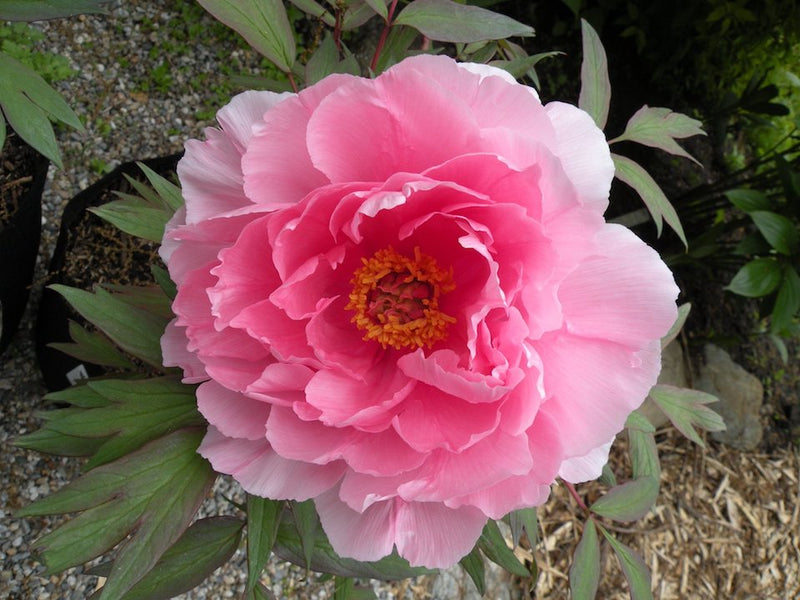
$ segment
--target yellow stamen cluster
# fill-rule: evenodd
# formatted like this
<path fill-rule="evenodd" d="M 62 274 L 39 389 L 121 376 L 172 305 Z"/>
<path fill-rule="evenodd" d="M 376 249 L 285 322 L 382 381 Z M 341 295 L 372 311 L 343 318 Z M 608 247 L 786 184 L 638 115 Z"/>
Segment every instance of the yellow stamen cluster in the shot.
<path fill-rule="evenodd" d="M 447 271 L 441 269 L 434 258 L 420 252 L 419 247 L 415 248 L 413 258 L 406 257 L 390 247 L 377 251 L 370 259 L 362 258 L 362 266 L 355 271 L 351 282 L 353 286 L 346 309 L 356 311 L 351 320 L 360 329 L 365 331 L 364 340 L 375 340 L 385 348 L 390 346 L 396 349 L 430 347 L 435 343 L 446 338 L 448 326 L 456 320 L 438 309 L 440 295 L 455 289 L 452 268 Z"/>

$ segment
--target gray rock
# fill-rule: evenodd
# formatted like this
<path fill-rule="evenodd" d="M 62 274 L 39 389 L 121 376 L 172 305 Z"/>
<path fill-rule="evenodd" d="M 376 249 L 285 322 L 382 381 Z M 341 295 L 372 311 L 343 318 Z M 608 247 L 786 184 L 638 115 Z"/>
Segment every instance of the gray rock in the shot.
<path fill-rule="evenodd" d="M 705 365 L 700 366 L 695 388 L 714 395 L 720 400 L 710 407 L 720 414 L 728 428 L 724 431 L 711 433 L 712 438 L 735 448 L 751 451 L 757 447 L 763 437 L 763 429 L 759 415 L 764 395 L 763 386 L 758 379 L 732 360 L 725 351 L 711 344 L 707 344 L 704 348 Z"/>

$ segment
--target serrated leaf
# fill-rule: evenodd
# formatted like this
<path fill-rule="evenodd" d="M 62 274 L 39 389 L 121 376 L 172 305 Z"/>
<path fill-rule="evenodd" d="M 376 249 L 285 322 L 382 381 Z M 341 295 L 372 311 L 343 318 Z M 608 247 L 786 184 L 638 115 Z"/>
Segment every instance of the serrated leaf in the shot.
<path fill-rule="evenodd" d="M 79 360 L 108 367 L 127 370 L 135 368 L 133 363 L 120 353 L 116 346 L 102 333 L 95 331 L 89 331 L 73 321 L 69 321 L 69 332 L 73 342 L 59 343 L 51 343 L 49 346 Z"/>
<path fill-rule="evenodd" d="M 461 4 L 448 0 L 416 0 L 405 7 L 394 21 L 394 25 L 404 25 L 414 28 L 428 38 L 442 42 L 469 43 L 480 41 L 503 39 L 514 36 L 532 36 L 534 32 L 533 28 L 500 14 L 479 7 Z"/>
<path fill-rule="evenodd" d="M 477 546 L 488 559 L 504 568 L 509 572 L 522 577 L 530 576 L 530 572 L 518 559 L 514 553 L 509 547 L 496 522 L 490 519 L 484 528 L 478 542 Z"/>
<path fill-rule="evenodd" d="M 749 213 L 759 231 L 774 249 L 780 253 L 789 257 L 797 251 L 800 240 L 796 226 L 787 218 L 774 212 L 757 210 Z"/>
<path fill-rule="evenodd" d="M 98 286 L 93 293 L 58 284 L 50 287 L 63 296 L 81 316 L 101 330 L 122 349 L 162 371 L 160 339 L 167 323 L 166 319 L 159 317 L 148 311 L 132 305 L 118 298 Z"/>
<path fill-rule="evenodd" d="M 0 0 L 0 21 L 36 21 L 68 17 L 80 14 L 99 13 L 107 13 L 105 7 L 111 0 Z"/>
<path fill-rule="evenodd" d="M 692 304 L 687 302 L 678 307 L 678 315 L 675 322 L 667 333 L 661 340 L 661 346 L 662 350 L 671 342 L 675 339 L 682 329 L 691 310 Z"/>
<path fill-rule="evenodd" d="M 167 550 L 149 573 L 127 592 L 120 600 L 166 600 L 193 589 L 201 583 L 216 569 L 226 563 L 238 548 L 243 522 L 233 517 L 218 516 L 198 520 L 187 529 L 174 545 Z"/>
<path fill-rule="evenodd" d="M 656 481 L 660 481 L 661 468 L 656 444 L 653 432 L 645 431 L 633 428 L 628 428 L 629 450 L 629 454 L 632 465 L 632 470 L 634 478 L 638 479 L 642 477 L 653 477 Z"/>
<path fill-rule="evenodd" d="M 572 564 L 569 570 L 569 576 L 570 588 L 573 600 L 594 600 L 599 584 L 601 567 L 600 562 L 600 545 L 594 521 L 590 519 L 585 524 L 583 533 L 574 554 Z"/>
<path fill-rule="evenodd" d="M 599 515 L 621 522 L 631 522 L 641 518 L 650 511 L 657 499 L 659 487 L 659 482 L 655 477 L 645 476 L 614 487 L 590 506 L 590 510 Z"/>
<path fill-rule="evenodd" d="M 486 591 L 485 578 L 485 566 L 482 555 L 476 547 L 460 560 L 459 563 L 472 580 L 479 594 L 484 597 Z"/>
<path fill-rule="evenodd" d="M 631 598 L 633 600 L 652 600 L 653 597 L 651 589 L 651 576 L 648 568 L 641 557 L 633 550 L 615 538 L 603 528 L 600 526 L 600 530 L 611 546 L 619 561 L 625 578 L 629 585 Z"/>
<path fill-rule="evenodd" d="M 48 424 L 48 428 L 66 435 L 95 438 L 108 438 L 87 463 L 85 468 L 90 469 L 117 459 L 141 447 L 146 443 L 171 431 L 186 427 L 204 425 L 204 420 L 197 410 L 194 387 L 182 384 L 179 380 L 170 378 L 139 380 L 99 380 L 86 382 L 86 387 L 111 401 L 107 406 L 87 410 L 53 419 Z"/>
<path fill-rule="evenodd" d="M 721 417 L 705 405 L 719 400 L 715 396 L 695 390 L 680 388 L 659 383 L 650 390 L 650 396 L 678 430 L 685 436 L 699 445 L 705 447 L 704 443 L 697 433 L 695 427 L 710 431 L 721 431 L 727 429 Z"/>
<path fill-rule="evenodd" d="M 688 249 L 688 243 L 677 213 L 658 185 L 642 167 L 629 158 L 619 155 L 611 154 L 615 167 L 615 176 L 635 190 L 642 199 L 651 214 L 656 225 L 659 237 L 662 229 L 662 219 L 667 222 Z"/>
<path fill-rule="evenodd" d="M 700 165 L 698 161 L 682 148 L 675 140 L 705 134 L 702 128 L 702 123 L 683 114 L 676 113 L 667 108 L 657 107 L 651 107 L 644 105 L 630 118 L 622 135 L 608 143 L 613 143 L 627 140 L 660 149 L 671 154 L 687 158 Z"/>
<path fill-rule="evenodd" d="M 38 540 L 35 545 L 41 552 L 49 572 L 57 572 L 82 563 L 101 555 L 123 540 L 108 579 L 100 596 L 101 600 L 117 600 L 150 571 L 168 548 L 182 535 L 215 479 L 211 466 L 196 453 L 203 432 L 196 430 L 180 430 L 149 443 L 145 447 L 114 462 L 94 469 L 52 495 L 22 509 L 17 515 L 26 517 L 77 512 L 81 513 Z"/>
<path fill-rule="evenodd" d="M 153 189 L 158 195 L 166 207 L 170 208 L 174 212 L 184 205 L 181 188 L 177 186 L 167 179 L 154 171 L 140 161 L 137 165 L 145 175 Z"/>
<path fill-rule="evenodd" d="M 311 570 L 347 577 L 370 578 L 385 580 L 402 579 L 433 573 L 433 570 L 417 567 L 411 567 L 406 560 L 394 553 L 376 562 L 362 562 L 338 556 L 332 548 L 321 527 L 315 537 L 313 552 L 311 558 Z M 273 551 L 281 559 L 303 566 L 306 562 L 303 547 L 299 537 L 292 512 L 287 510 L 283 515 Z"/>
<path fill-rule="evenodd" d="M 771 204 L 769 198 L 763 192 L 756 190 L 742 188 L 740 189 L 735 189 L 724 192 L 725 197 L 736 207 L 745 212 L 750 212 L 760 210 L 769 210 Z"/>
<path fill-rule="evenodd" d="M 747 263 L 739 269 L 729 284 L 724 289 L 745 297 L 763 297 L 774 291 L 780 283 L 782 278 L 782 270 L 780 264 L 772 258 L 763 257 L 755 259 Z"/>
<path fill-rule="evenodd" d="M 578 104 L 580 108 L 588 113 L 600 129 L 604 129 L 607 119 L 610 105 L 611 91 L 606 54 L 601 41 L 596 32 L 585 19 L 581 19 L 583 56 L 581 68 L 581 87 Z"/>
<path fill-rule="evenodd" d="M 800 277 L 797 272 L 792 266 L 786 265 L 784 269 L 784 275 L 776 299 L 772 314 L 771 329 L 773 333 L 781 332 L 788 328 L 800 309 Z"/>
<path fill-rule="evenodd" d="M 247 593 L 257 587 L 261 573 L 270 557 L 277 535 L 284 503 L 282 502 L 254 496 L 247 494 L 247 552 L 248 576 L 246 589 Z"/>
<path fill-rule="evenodd" d="M 284 5 L 280 0 L 197 0 L 201 5 L 216 18 L 239 33 L 253 48 L 272 62 L 282 71 L 289 72 L 295 61 L 296 48 L 294 38 Z"/>

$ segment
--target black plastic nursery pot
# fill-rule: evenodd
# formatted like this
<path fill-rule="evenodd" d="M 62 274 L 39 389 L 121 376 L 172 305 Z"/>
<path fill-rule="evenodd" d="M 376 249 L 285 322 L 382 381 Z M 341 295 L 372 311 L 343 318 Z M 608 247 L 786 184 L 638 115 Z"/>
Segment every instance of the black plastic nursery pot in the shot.
<path fill-rule="evenodd" d="M 152 282 L 151 265 L 156 258 L 157 244 L 126 234 L 87 210 L 117 199 L 116 192 L 136 194 L 125 175 L 146 183 L 146 178 L 137 163 L 141 162 L 161 176 L 172 179 L 182 153 L 123 164 L 72 198 L 65 207 L 55 250 L 49 266 L 46 285 L 61 284 L 90 291 L 95 284 L 111 284 L 134 285 Z M 79 360 L 51 347 L 50 344 L 72 341 L 69 332 L 70 320 L 84 325 L 83 320 L 57 292 L 45 286 L 42 296 L 36 321 L 36 352 L 40 368 L 47 388 L 52 391 L 63 389 L 87 377 L 99 376 L 109 372 L 106 367 Z"/>
<path fill-rule="evenodd" d="M 41 237 L 41 198 L 45 183 L 49 161 L 10 131 L 0 155 L 0 315 L 0 355 L 8 347 L 25 311 L 28 299 Z"/>

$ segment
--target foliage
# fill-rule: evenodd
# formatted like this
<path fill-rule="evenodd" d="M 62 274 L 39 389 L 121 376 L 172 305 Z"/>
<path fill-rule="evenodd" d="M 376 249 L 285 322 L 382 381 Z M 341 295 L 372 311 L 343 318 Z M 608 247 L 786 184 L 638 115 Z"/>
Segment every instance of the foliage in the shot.
<path fill-rule="evenodd" d="M 78 513 L 36 544 L 51 573 L 99 556 L 114 556 L 100 570 L 109 577 L 98 598 L 162 598 L 189 590 L 232 555 L 244 531 L 248 553 L 247 598 L 268 598 L 272 595 L 260 582 L 261 572 L 271 555 L 336 576 L 335 598 L 372 598 L 371 591 L 356 586 L 350 578 L 403 578 L 423 573 L 395 554 L 370 564 L 340 557 L 331 548 L 311 503 L 281 502 L 250 497 L 237 517 L 212 517 L 192 522 L 202 499 L 217 478 L 209 464 L 196 453 L 204 422 L 194 403 L 194 387 L 180 383 L 178 372 L 161 366 L 159 338 L 170 317 L 168 307 L 175 288 L 162 271 L 153 270 L 157 284 L 146 288 L 97 288 L 92 292 L 58 286 L 57 290 L 98 330 L 91 332 L 72 325 L 73 343 L 60 346 L 64 352 L 122 369 L 117 377 L 91 381 L 47 397 L 64 407 L 42 413 L 43 428 L 18 440 L 17 445 L 50 453 L 88 457 L 83 476 L 60 491 L 21 510 L 20 516 Z M 312 0 L 292 0 L 293 6 L 329 29 L 308 52 L 299 53 L 291 19 L 282 1 L 202 0 L 202 5 L 253 44 L 296 90 L 333 72 L 379 73 L 410 53 L 448 50 L 462 59 L 491 63 L 536 81 L 535 65 L 555 53 L 529 54 L 508 38 L 534 33 L 530 27 L 476 5 L 440 0 L 393 1 L 373 0 L 320 4 Z M 640 557 L 610 533 L 607 521 L 628 522 L 641 518 L 656 502 L 660 469 L 652 424 L 635 412 L 627 423 L 633 477 L 618 484 L 617 475 L 606 469 L 607 492 L 588 506 L 573 485 L 565 483 L 587 520 L 569 577 L 575 598 L 594 598 L 598 586 L 602 544 L 607 544 L 618 558 L 633 598 L 650 598 L 650 573 Z M 151 187 L 133 183 L 138 195 L 124 195 L 94 212 L 123 230 L 150 240 L 160 240 L 167 219 L 181 205 L 180 190 L 151 171 L 145 171 Z M 701 133 L 698 122 L 668 110 L 644 106 L 632 116 L 622 136 L 610 142 L 634 141 L 683 157 L 689 156 L 674 140 Z M 603 47 L 595 31 L 583 21 L 584 62 L 580 106 L 604 127 L 611 96 Z M 475 548 L 460 561 L 480 592 L 484 592 L 486 559 L 523 578 L 536 572 L 536 565 L 521 564 L 496 522 L 489 520 Z M 705 405 L 711 399 L 686 390 L 657 388 L 652 396 L 679 430 L 702 443 L 694 427 L 716 430 L 723 425 Z M 657 224 L 664 220 L 685 240 L 679 220 L 660 188 L 631 159 L 616 156 L 617 175 L 642 195 Z M 369 64 L 359 64 L 344 35 L 374 18 L 380 34 Z M 506 516 L 514 547 L 525 535 L 532 546 L 538 542 L 536 509 L 523 509 Z M 795 248 L 791 239 L 770 234 L 780 247 Z M 145 379 L 140 372 L 143 362 L 152 374 Z"/>

